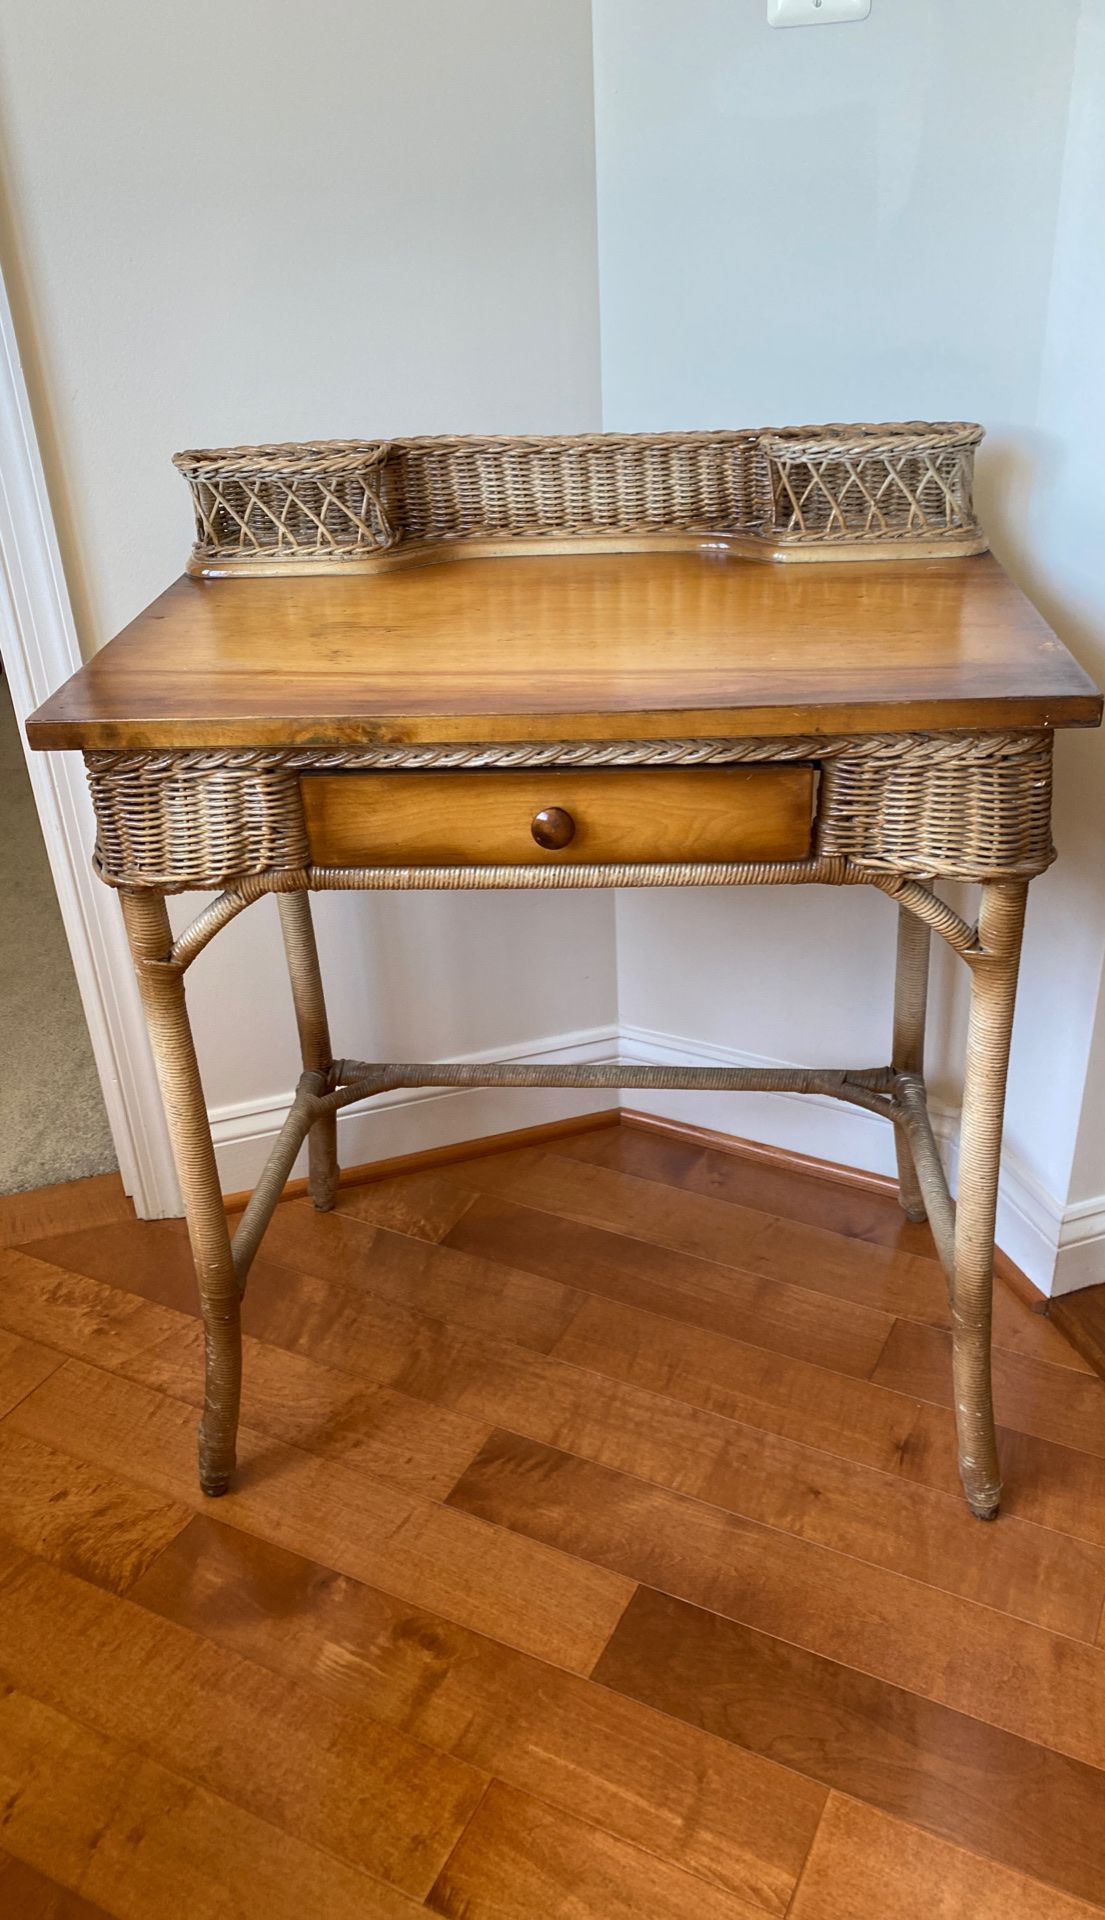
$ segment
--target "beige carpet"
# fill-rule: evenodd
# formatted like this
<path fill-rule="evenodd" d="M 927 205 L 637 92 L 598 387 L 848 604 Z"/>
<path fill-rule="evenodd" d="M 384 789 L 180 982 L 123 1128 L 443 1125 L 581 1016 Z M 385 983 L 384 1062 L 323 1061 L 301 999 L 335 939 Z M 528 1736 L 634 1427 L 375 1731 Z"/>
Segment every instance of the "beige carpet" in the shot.
<path fill-rule="evenodd" d="M 0 1194 L 65 1181 L 114 1169 L 116 1162 L 78 991 L 26 769 L 6 677 L 0 677 L 0 1110 Z"/>

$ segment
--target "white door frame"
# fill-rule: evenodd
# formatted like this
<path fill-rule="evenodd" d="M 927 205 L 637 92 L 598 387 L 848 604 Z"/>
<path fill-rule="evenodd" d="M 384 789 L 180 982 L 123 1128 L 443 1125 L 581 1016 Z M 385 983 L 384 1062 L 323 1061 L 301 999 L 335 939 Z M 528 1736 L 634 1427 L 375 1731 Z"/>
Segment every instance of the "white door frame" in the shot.
<path fill-rule="evenodd" d="M 27 716 L 82 663 L 6 289 L 0 276 L 0 653 L 8 680 L 124 1185 L 141 1217 L 165 1217 L 182 1211 L 153 1065 L 118 904 L 93 874 L 90 862 L 95 823 L 79 755 L 30 753 L 23 728 Z"/>

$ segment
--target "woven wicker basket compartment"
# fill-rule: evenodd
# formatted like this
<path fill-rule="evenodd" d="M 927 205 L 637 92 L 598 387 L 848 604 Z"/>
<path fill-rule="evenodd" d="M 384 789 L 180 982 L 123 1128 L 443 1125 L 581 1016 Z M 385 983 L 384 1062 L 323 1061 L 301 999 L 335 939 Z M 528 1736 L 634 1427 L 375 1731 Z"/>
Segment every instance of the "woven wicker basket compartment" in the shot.
<path fill-rule="evenodd" d="M 974 452 L 983 430 L 965 423 L 907 423 L 693 434 L 507 438 L 434 438 L 248 447 L 181 453 L 174 460 L 191 487 L 197 522 L 192 572 L 308 572 L 332 568 L 374 570 L 444 553 L 537 550 L 551 546 L 616 548 L 718 545 L 756 558 L 899 557 L 921 546 L 959 555 L 985 549 L 972 501 Z"/>

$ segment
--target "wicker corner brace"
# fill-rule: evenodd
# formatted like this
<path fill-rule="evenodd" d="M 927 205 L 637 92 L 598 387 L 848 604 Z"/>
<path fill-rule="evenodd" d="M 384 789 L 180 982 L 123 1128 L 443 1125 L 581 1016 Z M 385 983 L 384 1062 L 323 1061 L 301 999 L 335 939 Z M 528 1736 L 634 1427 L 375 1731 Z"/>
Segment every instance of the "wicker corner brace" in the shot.
<path fill-rule="evenodd" d="M 973 461 L 983 430 L 969 423 L 905 422 L 702 433 L 525 437 L 433 437 L 228 448 L 180 453 L 174 461 L 191 487 L 197 528 L 190 571 L 203 574 L 377 570 L 440 555 L 582 547 L 718 545 L 756 559 L 895 558 L 921 548 L 951 556 L 982 552 L 987 545 L 972 507 Z"/>

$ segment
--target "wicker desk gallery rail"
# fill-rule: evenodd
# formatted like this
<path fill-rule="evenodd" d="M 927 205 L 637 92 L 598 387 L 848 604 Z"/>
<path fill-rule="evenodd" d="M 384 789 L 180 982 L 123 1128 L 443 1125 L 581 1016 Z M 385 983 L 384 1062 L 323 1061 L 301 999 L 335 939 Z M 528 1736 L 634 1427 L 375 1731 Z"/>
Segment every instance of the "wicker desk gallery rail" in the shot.
<path fill-rule="evenodd" d="M 556 545 L 699 544 L 706 538 L 753 558 L 889 557 L 927 545 L 950 556 L 977 553 L 987 545 L 972 508 L 973 459 L 983 430 L 968 423 L 910 422 L 697 433 L 523 437 L 430 437 L 230 448 L 177 454 L 174 462 L 192 487 L 197 537 L 189 568 L 200 573 L 355 567 L 370 571 L 443 550 Z"/>

